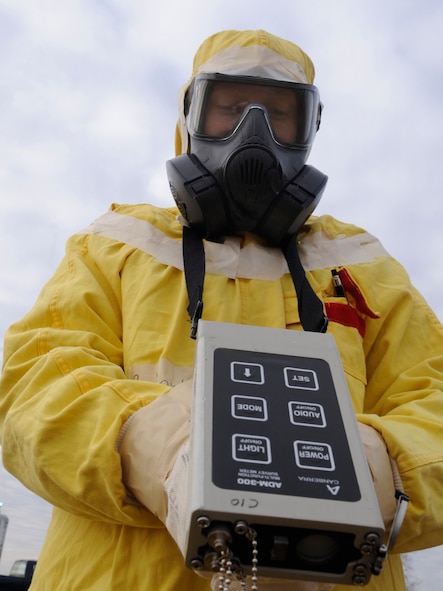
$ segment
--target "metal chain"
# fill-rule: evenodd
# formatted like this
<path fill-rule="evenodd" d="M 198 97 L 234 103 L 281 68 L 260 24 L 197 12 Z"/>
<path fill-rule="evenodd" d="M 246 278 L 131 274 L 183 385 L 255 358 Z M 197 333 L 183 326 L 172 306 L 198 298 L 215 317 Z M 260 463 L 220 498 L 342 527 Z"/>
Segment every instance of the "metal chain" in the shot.
<path fill-rule="evenodd" d="M 226 561 L 226 572 L 225 583 L 225 587 L 224 591 L 229 591 L 232 579 L 232 562 L 230 558 L 228 557 Z"/>
<path fill-rule="evenodd" d="M 221 553 L 219 564 L 219 580 L 218 591 L 230 591 L 233 572 L 233 565 L 230 552 L 226 547 Z M 246 538 L 251 542 L 252 548 L 251 573 L 251 584 L 250 591 L 259 591 L 258 586 L 258 548 L 257 535 L 256 531 L 249 527 L 245 533 Z M 241 581 L 240 583 L 242 591 L 247 591 L 247 580 L 244 571 L 241 576 Z"/>
<path fill-rule="evenodd" d="M 225 573 L 226 572 L 225 565 L 225 560 L 227 560 L 223 557 L 222 556 L 220 560 L 219 573 L 219 583 L 218 587 L 219 591 L 224 591 L 224 587 Z"/>
<path fill-rule="evenodd" d="M 229 552 L 223 550 L 220 561 L 219 576 L 219 585 L 218 587 L 219 591 L 229 591 L 232 579 L 232 562 L 230 558 Z"/>
<path fill-rule="evenodd" d="M 258 591 L 258 550 L 257 546 L 258 546 L 256 538 L 254 537 L 251 542 L 252 544 L 252 559 L 251 576 L 251 580 L 252 584 L 251 587 L 251 591 Z"/>
<path fill-rule="evenodd" d="M 257 532 L 249 526 L 245 534 L 246 538 L 251 542 L 252 548 L 251 573 L 251 591 L 258 591 L 258 551 Z M 246 590 L 246 580 L 244 583 L 244 587 Z M 243 586 L 243 580 L 242 583 Z"/>

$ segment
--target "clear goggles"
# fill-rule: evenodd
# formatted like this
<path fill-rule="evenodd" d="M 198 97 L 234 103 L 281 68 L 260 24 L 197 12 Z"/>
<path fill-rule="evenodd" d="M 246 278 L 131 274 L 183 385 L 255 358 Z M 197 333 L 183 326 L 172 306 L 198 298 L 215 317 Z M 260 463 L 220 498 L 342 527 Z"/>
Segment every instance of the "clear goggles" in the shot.
<path fill-rule="evenodd" d="M 251 108 L 257 107 L 263 109 L 274 140 L 285 147 L 307 147 L 311 145 L 320 123 L 321 105 L 317 88 L 313 85 L 245 76 L 230 76 L 219 74 L 201 74 L 194 79 L 186 95 L 185 108 L 187 128 L 191 136 L 216 140 L 225 140 L 233 135 L 247 115 Z"/>

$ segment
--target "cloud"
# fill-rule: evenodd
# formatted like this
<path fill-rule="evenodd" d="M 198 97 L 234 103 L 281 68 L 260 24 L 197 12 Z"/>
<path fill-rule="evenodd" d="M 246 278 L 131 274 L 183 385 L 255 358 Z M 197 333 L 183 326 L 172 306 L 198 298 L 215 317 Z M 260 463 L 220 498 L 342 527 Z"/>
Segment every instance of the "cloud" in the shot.
<path fill-rule="evenodd" d="M 416 285 L 443 320 L 443 269 L 440 259 L 443 252 L 441 178 L 443 80 L 441 54 L 443 6 L 439 0 L 418 3 L 400 0 L 371 2 L 304 0 L 293 2 L 254 0 L 195 1 L 191 5 L 175 0 L 163 4 L 136 0 L 63 0 L 7 0 L 0 4 L 0 129 L 0 190 L 2 197 L 0 224 L 0 261 L 2 269 L 0 333 L 31 306 L 44 282 L 51 276 L 62 256 L 66 238 L 102 213 L 113 202 L 152 202 L 164 206 L 172 204 L 164 164 L 173 154 L 177 88 L 190 76 L 192 55 L 206 36 L 223 28 L 264 28 L 300 43 L 314 59 L 321 96 L 325 106 L 323 121 L 309 161 L 329 176 L 328 186 L 318 210 L 364 227 L 381 238 L 387 249 L 405 265 Z M 19 505 L 30 524 L 49 516 L 48 508 L 2 471 L 0 482 L 0 497 L 8 491 L 8 513 L 15 511 L 13 522 L 23 523 Z M 36 548 L 20 541 L 9 525 L 7 556 Z M 419 562 L 426 581 L 438 570 L 438 550 L 423 555 L 430 563 Z"/>

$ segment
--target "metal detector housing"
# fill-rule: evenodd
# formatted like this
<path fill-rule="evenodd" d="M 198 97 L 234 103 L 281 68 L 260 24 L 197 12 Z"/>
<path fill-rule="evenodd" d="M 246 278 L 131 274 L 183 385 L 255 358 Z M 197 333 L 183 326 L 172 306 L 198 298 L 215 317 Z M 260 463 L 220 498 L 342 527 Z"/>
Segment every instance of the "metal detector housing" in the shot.
<path fill-rule="evenodd" d="M 222 535 L 238 572 L 251 573 L 251 544 L 245 532 L 253 530 L 257 536 L 260 576 L 360 585 L 367 584 L 372 574 L 379 574 L 385 530 L 338 352 L 333 335 L 204 321 L 200 320 L 198 327 L 191 440 L 185 559 L 187 566 L 204 570 L 215 570 L 213 538 Z"/>

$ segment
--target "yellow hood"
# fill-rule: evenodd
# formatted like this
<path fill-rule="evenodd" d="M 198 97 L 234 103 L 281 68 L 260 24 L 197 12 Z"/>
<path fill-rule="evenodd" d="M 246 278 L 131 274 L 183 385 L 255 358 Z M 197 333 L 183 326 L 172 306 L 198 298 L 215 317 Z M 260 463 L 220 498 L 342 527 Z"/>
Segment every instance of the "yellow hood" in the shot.
<path fill-rule="evenodd" d="M 203 42 L 197 51 L 194 58 L 192 75 L 190 79 L 179 91 L 178 101 L 179 111 L 179 117 L 176 130 L 175 147 L 176 155 L 186 153 L 188 146 L 188 136 L 186 126 L 184 110 L 184 99 L 186 92 L 195 76 L 202 73 L 221 73 L 233 75 L 247 75 L 279 80 L 313 84 L 315 72 L 313 63 L 307 54 L 299 47 L 293 43 L 271 34 L 263 30 L 248 30 L 244 31 L 228 30 L 214 34 Z"/>

